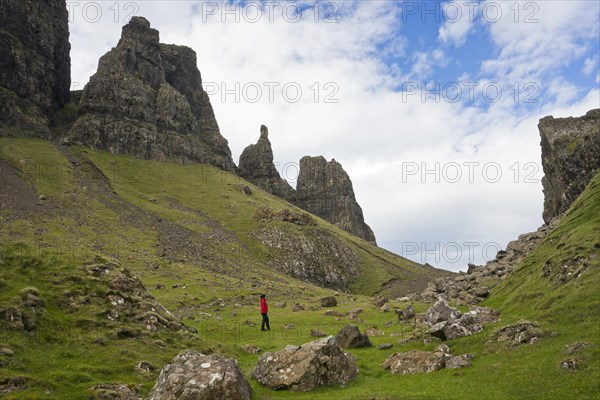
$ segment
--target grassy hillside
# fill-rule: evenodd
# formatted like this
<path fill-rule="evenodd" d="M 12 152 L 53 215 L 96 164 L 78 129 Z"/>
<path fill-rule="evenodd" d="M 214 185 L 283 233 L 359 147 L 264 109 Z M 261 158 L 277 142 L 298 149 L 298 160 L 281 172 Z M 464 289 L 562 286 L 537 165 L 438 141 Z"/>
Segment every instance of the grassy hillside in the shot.
<path fill-rule="evenodd" d="M 448 342 L 454 354 L 475 353 L 472 367 L 411 376 L 393 376 L 379 366 L 391 352 L 435 348 L 440 342 L 424 343 L 425 336 L 404 342 L 414 333 L 411 323 L 399 323 L 393 313 L 378 312 L 368 296 L 378 290 L 385 282 L 419 276 L 419 267 L 318 220 L 318 226 L 299 226 L 281 221 L 260 222 L 252 217 L 260 205 L 276 210 L 293 207 L 228 174 L 200 165 L 185 166 L 138 160 L 73 148 L 64 152 L 43 141 L 0 138 L 1 173 L 2 187 L 0 270 L 0 311 L 19 307 L 28 320 L 37 319 L 36 328 L 28 332 L 11 329 L 4 318 L 0 323 L 0 348 L 11 348 L 15 356 L 0 355 L 0 383 L 22 376 L 28 388 L 5 395 L 6 399 L 89 399 L 91 386 L 100 383 L 124 383 L 137 386 L 143 396 L 149 392 L 162 366 L 184 348 L 223 353 L 238 359 L 246 375 L 256 365 L 257 355 L 246 354 L 239 347 L 250 343 L 268 352 L 312 340 L 311 328 L 333 334 L 350 321 L 344 317 L 325 317 L 317 299 L 334 292 L 287 276 L 272 261 L 281 259 L 281 251 L 256 240 L 256 230 L 275 226 L 283 236 L 301 233 L 310 238 L 326 229 L 336 241 L 353 249 L 360 260 L 360 277 L 349 284 L 355 293 L 338 293 L 339 312 L 362 306 L 360 330 L 377 325 L 386 335 L 372 338 L 373 344 L 394 343 L 392 350 L 352 349 L 361 372 L 346 388 L 327 388 L 304 394 L 272 391 L 251 380 L 256 399 L 482 399 L 595 399 L 600 391 L 600 274 L 599 267 L 600 215 L 600 178 L 599 174 L 552 234 L 495 289 L 485 304 L 501 311 L 501 321 L 486 327 L 482 334 Z M 149 331 L 138 314 L 110 320 L 111 299 L 118 295 L 130 302 L 135 298 L 128 290 L 114 287 L 115 277 L 128 277 L 139 276 L 151 295 L 196 334 L 185 329 Z M 547 334 L 536 344 L 511 347 L 492 340 L 495 329 L 523 319 L 536 321 Z M 260 333 L 257 293 L 269 293 L 272 332 Z M 21 304 L 34 290 L 42 302 L 34 314 Z M 579 369 L 563 371 L 559 363 L 566 358 L 578 358 Z M 108 274 L 96 276 L 93 271 L 104 265 L 120 265 Z M 588 344 L 568 356 L 564 347 L 579 341 Z M 157 368 L 147 373 L 135 368 L 143 360 Z M 249 197 L 240 190 L 240 185 L 249 186 L 254 193 Z M 305 307 L 303 311 L 292 312 L 295 302 Z M 418 313 L 429 306 L 416 303 Z M 407 305 L 391 301 L 392 308 Z M 281 302 L 287 303 L 283 309 L 274 306 Z M 18 183 L 23 176 L 30 184 Z"/>

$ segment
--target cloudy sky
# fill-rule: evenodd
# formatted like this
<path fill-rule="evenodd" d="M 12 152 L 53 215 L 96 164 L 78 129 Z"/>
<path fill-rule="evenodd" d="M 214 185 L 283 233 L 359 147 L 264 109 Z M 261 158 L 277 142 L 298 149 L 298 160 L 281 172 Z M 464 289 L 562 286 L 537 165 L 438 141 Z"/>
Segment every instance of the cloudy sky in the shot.
<path fill-rule="evenodd" d="M 231 2 L 199 1 L 69 1 L 73 89 L 81 89 L 95 71 L 99 57 L 117 44 L 122 26 L 133 15 L 145 16 L 160 33 L 161 42 L 186 45 L 196 50 L 205 88 L 210 95 L 217 119 L 237 162 L 242 149 L 258 139 L 260 124 L 268 125 L 279 172 L 294 185 L 299 159 L 305 155 L 322 155 L 340 162 L 352 178 L 356 195 L 380 246 L 417 261 L 456 271 L 466 269 L 468 262 L 485 263 L 511 240 L 540 226 L 543 202 L 538 122 L 542 116 L 582 116 L 587 110 L 600 107 L 600 1 L 462 1 L 452 2 L 416 1 L 311 1 L 253 1 Z"/>

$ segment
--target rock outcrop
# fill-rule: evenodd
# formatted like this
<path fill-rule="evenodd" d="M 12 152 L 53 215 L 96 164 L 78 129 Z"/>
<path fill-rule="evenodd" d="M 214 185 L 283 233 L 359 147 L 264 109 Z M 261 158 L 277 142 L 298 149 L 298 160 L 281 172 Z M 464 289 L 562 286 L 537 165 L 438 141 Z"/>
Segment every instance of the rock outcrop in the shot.
<path fill-rule="evenodd" d="M 501 328 L 494 332 L 491 338 L 499 342 L 508 342 L 510 345 L 515 346 L 523 344 L 533 344 L 535 343 L 545 336 L 545 332 L 540 328 L 537 323 L 523 320 L 518 322 Z"/>
<path fill-rule="evenodd" d="M 550 116 L 541 119 L 538 126 L 541 135 L 542 157 L 542 164 L 545 175 L 542 181 L 545 196 L 543 216 L 545 222 L 548 223 L 568 209 L 571 204 L 583 191 L 600 167 L 600 109 L 595 109 L 578 118 L 554 118 Z"/>
<path fill-rule="evenodd" d="M 271 144 L 268 137 L 268 128 L 262 124 L 260 131 L 260 137 L 256 144 L 253 144 L 245 148 L 240 157 L 239 164 L 239 175 L 264 190 L 274 195 L 293 203 L 295 196 L 295 191 L 286 180 L 281 177 L 275 166 L 273 153 Z"/>
<path fill-rule="evenodd" d="M 266 225 L 253 232 L 252 235 L 263 244 L 269 247 L 269 261 L 270 267 L 295 278 L 321 286 L 337 290 L 347 291 L 351 282 L 360 276 L 360 259 L 356 251 L 339 240 L 330 231 L 323 229 L 315 229 L 310 236 L 296 230 L 284 229 L 287 227 Z"/>
<path fill-rule="evenodd" d="M 386 359 L 382 365 L 382 368 L 387 369 L 394 374 L 409 374 L 433 372 L 444 368 L 444 354 L 441 352 L 431 352 L 414 350 L 404 353 L 394 353 Z"/>
<path fill-rule="evenodd" d="M 365 222 L 362 210 L 356 200 L 351 180 L 340 164 L 334 160 L 328 162 L 322 157 L 304 157 L 300 162 L 300 167 L 296 191 L 291 187 L 286 180 L 282 179 L 274 164 L 272 147 L 268 137 L 268 129 L 264 124 L 261 128 L 261 134 L 257 143 L 249 146 L 241 153 L 239 164 L 239 175 L 268 192 L 294 204 L 301 208 L 325 219 L 342 229 L 376 245 L 376 240 L 372 230 Z"/>
<path fill-rule="evenodd" d="M 481 332 L 483 328 L 476 313 L 467 313 L 463 314 L 458 310 L 449 306 L 445 300 L 440 300 L 426 312 L 425 321 L 428 325 L 430 334 L 443 340 L 452 340 L 458 338 L 472 335 Z"/>
<path fill-rule="evenodd" d="M 154 387 L 149 395 L 148 400 L 209 400 L 213 399 L 232 400 L 250 400 L 253 391 L 236 361 L 219 355 L 205 355 L 188 349 L 175 357 L 172 362 L 164 367 Z"/>
<path fill-rule="evenodd" d="M 208 96 L 202 88 L 202 79 L 196 64 L 196 54 L 192 49 L 182 46 L 159 44 L 159 31 L 150 28 L 150 23 L 142 17 L 133 17 L 123 29 L 119 44 L 100 59 L 98 69 L 85 87 L 80 103 L 80 116 L 69 133 L 77 141 L 98 150 L 108 150 L 115 154 L 129 154 L 143 159 L 169 160 L 182 163 L 201 162 L 217 166 L 228 171 L 236 170 L 227 141 L 221 135 Z"/>
<path fill-rule="evenodd" d="M 470 264 L 467 272 L 454 277 L 441 277 L 430 283 L 424 293 L 412 295 L 412 298 L 427 302 L 434 302 L 441 298 L 454 301 L 460 304 L 475 304 L 487 297 L 491 289 L 508 276 L 513 269 L 532 251 L 537 247 L 558 224 L 561 216 L 582 192 L 600 168 L 600 109 L 595 109 L 578 118 L 555 118 L 551 116 L 541 119 L 538 126 L 541 135 L 542 161 L 545 175 L 542 181 L 545 196 L 543 217 L 545 224 L 533 232 L 520 235 L 517 240 L 509 242 L 506 249 L 498 252 L 495 259 L 487 262 L 485 266 L 478 266 Z M 567 273 L 558 279 L 563 281 L 577 274 L 570 274 L 570 265 L 562 267 Z M 544 276 L 558 275 L 550 270 L 544 269 Z"/>
<path fill-rule="evenodd" d="M 30 0 L 3 0 L 0 4 L 0 126 L 13 127 L 29 136 L 47 138 L 50 133 L 49 126 L 53 113 L 68 101 L 71 81 L 70 74 L 70 52 L 68 14 L 65 0 L 34 1 Z"/>
<path fill-rule="evenodd" d="M 440 298 L 454 301 L 462 305 L 475 304 L 486 298 L 492 289 L 506 277 L 521 261 L 528 254 L 535 249 L 557 224 L 559 220 L 554 220 L 548 225 L 544 225 L 534 232 L 523 234 L 516 240 L 509 242 L 506 249 L 498 252 L 495 259 L 487 262 L 485 266 L 477 266 L 470 263 L 467 273 L 461 273 L 457 276 L 449 277 L 439 277 L 434 282 L 430 282 L 426 290 L 419 295 L 413 297 L 425 302 L 434 303 Z"/>
<path fill-rule="evenodd" d="M 288 345 L 285 349 L 275 353 L 266 353 L 259 358 L 256 368 L 252 372 L 252 376 L 263 385 L 276 390 L 288 389 L 294 391 L 309 391 L 321 386 L 345 385 L 353 379 L 358 373 L 353 356 L 345 352 L 338 344 L 332 335 L 322 339 L 307 343 L 301 346 Z"/>
<path fill-rule="evenodd" d="M 370 227 L 365 223 L 362 210 L 356 200 L 351 180 L 340 164 L 334 159 L 328 162 L 323 156 L 315 157 L 306 156 L 300 160 L 300 170 L 297 182 L 296 205 L 303 209 L 321 217 L 331 222 L 340 228 L 373 243 L 377 242 Z"/>
<path fill-rule="evenodd" d="M 469 361 L 475 356 L 471 354 L 467 354 L 459 356 L 452 356 L 449 347 L 443 343 L 433 352 L 414 350 L 403 353 L 398 352 L 391 355 L 385 360 L 381 367 L 389 370 L 394 374 L 409 374 L 433 372 L 443 368 L 454 369 L 467 367 L 471 365 Z"/>

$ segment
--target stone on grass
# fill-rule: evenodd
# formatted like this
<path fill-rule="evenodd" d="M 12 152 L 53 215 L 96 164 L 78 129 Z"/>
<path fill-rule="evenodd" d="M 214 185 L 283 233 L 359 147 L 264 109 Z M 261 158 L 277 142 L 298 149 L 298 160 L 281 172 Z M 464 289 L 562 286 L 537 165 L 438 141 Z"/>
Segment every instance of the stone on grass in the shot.
<path fill-rule="evenodd" d="M 320 301 L 321 307 L 333 307 L 337 306 L 337 301 L 336 297 L 332 296 L 328 296 L 328 297 L 321 298 Z"/>
<path fill-rule="evenodd" d="M 394 374 L 410 374 L 430 372 L 436 371 L 444 367 L 444 354 L 441 352 L 431 352 L 415 350 L 403 353 L 394 353 L 387 358 L 381 366 L 385 369 L 389 369 Z"/>
<path fill-rule="evenodd" d="M 368 336 L 361 333 L 356 325 L 347 325 L 339 331 L 336 336 L 336 340 L 342 348 L 354 348 L 371 347 L 372 345 Z"/>
<path fill-rule="evenodd" d="M 174 358 L 172 362 L 164 367 L 154 387 L 149 395 L 148 400 L 208 400 L 212 399 L 229 400 L 249 400 L 252 394 L 252 390 L 241 370 L 236 360 L 217 355 L 205 355 L 192 350 L 186 350 Z"/>
<path fill-rule="evenodd" d="M 288 346 L 283 350 L 273 353 L 265 353 L 259 358 L 256 368 L 252 371 L 251 376 L 258 380 L 261 384 L 275 390 L 308 391 L 323 386 L 345 385 L 353 379 L 358 372 L 353 356 L 345 352 L 338 344 L 333 335 L 299 346 Z"/>

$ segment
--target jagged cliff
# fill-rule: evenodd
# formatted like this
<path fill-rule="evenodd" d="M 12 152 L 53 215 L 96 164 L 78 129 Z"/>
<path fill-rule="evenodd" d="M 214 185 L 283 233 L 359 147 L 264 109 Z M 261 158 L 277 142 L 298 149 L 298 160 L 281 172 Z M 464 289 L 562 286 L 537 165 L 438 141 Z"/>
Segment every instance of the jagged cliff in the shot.
<path fill-rule="evenodd" d="M 196 64 L 196 54 L 192 49 L 182 46 L 159 44 L 159 31 L 150 27 L 150 23 L 143 17 L 133 17 L 123 29 L 119 44 L 101 58 L 97 71 L 85 88 L 80 103 L 80 116 L 71 129 L 70 135 L 77 141 L 96 149 L 108 150 L 116 154 L 128 154 L 146 159 L 171 160 L 183 163 L 200 162 L 214 165 L 232 172 L 235 168 L 227 141 L 220 133 L 208 96 L 202 88 L 201 76 Z"/>
<path fill-rule="evenodd" d="M 304 157 L 300 162 L 300 169 L 296 191 L 291 187 L 279 174 L 273 162 L 273 153 L 271 144 L 268 138 L 268 129 L 264 124 L 261 128 L 261 134 L 257 143 L 249 146 L 242 152 L 239 163 L 239 174 L 264 190 L 288 201 L 307 211 L 326 219 L 342 229 L 372 243 L 377 243 L 375 237 L 370 227 L 365 223 L 361 207 L 356 200 L 351 180 L 340 164 L 334 160 L 328 162 L 322 157 Z"/>
<path fill-rule="evenodd" d="M 337 226 L 370 242 L 375 243 L 376 239 L 370 227 L 365 223 L 362 210 L 356 200 L 351 180 L 340 164 L 334 159 L 328 162 L 323 156 L 315 157 L 306 156 L 300 160 L 300 171 L 297 182 L 296 203 L 299 207 L 323 218 L 333 223 Z"/>
<path fill-rule="evenodd" d="M 15 128 L 29 136 L 48 137 L 50 133 L 49 126 L 53 113 L 68 101 L 70 85 L 70 50 L 67 7 L 65 0 L 32 1 L 28 0 L 1 0 L 0 5 L 0 125 Z"/>
<path fill-rule="evenodd" d="M 239 164 L 239 175 L 246 180 L 250 181 L 262 189 L 281 198 L 293 203 L 295 198 L 295 192 L 288 182 L 281 177 L 273 162 L 274 158 L 271 144 L 268 138 L 268 128 L 262 124 L 260 131 L 260 137 L 256 144 L 253 144 L 245 148 L 240 157 Z"/>
<path fill-rule="evenodd" d="M 542 181 L 545 198 L 543 216 L 546 223 L 566 211 L 573 201 L 581 194 L 600 166 L 600 108 L 590 111 L 581 117 L 557 118 L 550 116 L 541 119 L 538 125 L 541 137 L 542 155 L 542 163 L 545 175 Z"/>

